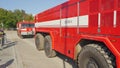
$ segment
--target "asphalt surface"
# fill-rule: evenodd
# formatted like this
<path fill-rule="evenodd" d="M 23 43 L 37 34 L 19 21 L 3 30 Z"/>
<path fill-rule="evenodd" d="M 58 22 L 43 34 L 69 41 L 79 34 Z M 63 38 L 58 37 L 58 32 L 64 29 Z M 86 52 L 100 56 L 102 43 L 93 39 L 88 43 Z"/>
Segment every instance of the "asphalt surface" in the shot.
<path fill-rule="evenodd" d="M 0 68 L 76 68 L 74 64 L 74 62 L 69 59 L 65 59 L 67 58 L 60 55 L 54 58 L 47 58 L 45 55 L 44 51 L 37 51 L 36 47 L 35 49 L 34 38 L 29 38 L 21 39 L 17 36 L 16 31 L 7 31 L 5 32 L 6 34 L 6 42 L 2 49 L 0 49 Z"/>

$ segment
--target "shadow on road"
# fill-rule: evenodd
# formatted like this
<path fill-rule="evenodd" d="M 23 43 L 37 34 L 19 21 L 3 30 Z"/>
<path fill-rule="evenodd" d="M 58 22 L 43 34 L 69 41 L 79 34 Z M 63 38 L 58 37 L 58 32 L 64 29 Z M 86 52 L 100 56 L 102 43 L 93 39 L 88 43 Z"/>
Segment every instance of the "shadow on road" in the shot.
<path fill-rule="evenodd" d="M 17 43 L 17 41 L 12 42 L 10 41 L 6 43 L 5 43 L 0 50 L 1 54 L 0 61 L 0 68 L 6 68 L 14 62 L 14 59 L 10 58 L 12 59 L 7 60 L 9 56 L 12 56 L 7 52 L 7 48 L 9 48 L 16 45 Z M 3 64 L 1 64 L 2 61 Z M 4 64 L 4 62 L 5 62 L 5 63 Z"/>
<path fill-rule="evenodd" d="M 24 36 L 23 40 L 24 39 L 31 39 L 35 37 L 33 36 Z"/>
<path fill-rule="evenodd" d="M 6 43 L 5 46 L 4 44 L 0 50 L 6 49 L 10 47 L 15 46 L 17 43 L 17 41 L 12 42 Z"/>
<path fill-rule="evenodd" d="M 14 59 L 12 59 L 8 61 L 4 64 L 0 65 L 0 68 L 6 68 L 13 63 Z"/>
<path fill-rule="evenodd" d="M 68 64 L 72 65 L 72 68 L 78 68 L 77 63 L 71 59 L 67 57 L 60 54 L 56 55 L 61 59 L 63 60 L 63 68 L 66 68 L 66 66 L 65 62 L 70 63 Z"/>
<path fill-rule="evenodd" d="M 17 41 L 12 42 L 8 41 L 10 42 L 4 44 L 0 49 L 0 51 L 1 51 L 8 48 L 16 45 L 17 43 Z"/>

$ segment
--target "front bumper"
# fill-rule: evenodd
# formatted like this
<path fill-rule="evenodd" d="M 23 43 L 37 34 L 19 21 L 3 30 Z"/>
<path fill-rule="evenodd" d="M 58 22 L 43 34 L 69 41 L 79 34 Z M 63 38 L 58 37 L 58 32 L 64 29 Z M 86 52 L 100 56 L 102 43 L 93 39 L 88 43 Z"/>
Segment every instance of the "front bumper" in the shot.
<path fill-rule="evenodd" d="M 21 35 L 34 35 L 34 32 L 32 31 L 28 32 L 21 32 Z"/>

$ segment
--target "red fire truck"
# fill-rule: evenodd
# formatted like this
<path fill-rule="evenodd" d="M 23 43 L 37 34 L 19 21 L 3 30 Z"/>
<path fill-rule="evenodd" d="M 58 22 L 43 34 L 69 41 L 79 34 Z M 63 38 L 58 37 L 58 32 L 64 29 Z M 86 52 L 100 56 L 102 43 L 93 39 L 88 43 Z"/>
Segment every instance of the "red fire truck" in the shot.
<path fill-rule="evenodd" d="M 17 33 L 20 38 L 31 37 L 33 37 L 35 33 L 34 30 L 35 32 L 34 23 L 35 22 L 22 21 L 24 22 L 18 22 L 17 25 Z"/>
<path fill-rule="evenodd" d="M 35 28 L 36 34 L 35 39 L 36 47 L 39 51 L 40 50 L 44 49 L 46 56 L 51 58 L 52 57 L 57 56 L 55 55 L 59 53 L 62 54 L 72 59 L 78 63 L 78 67 L 81 68 L 120 68 L 120 0 L 70 0 L 66 2 L 55 7 L 49 9 L 43 12 L 36 15 L 35 18 Z"/>

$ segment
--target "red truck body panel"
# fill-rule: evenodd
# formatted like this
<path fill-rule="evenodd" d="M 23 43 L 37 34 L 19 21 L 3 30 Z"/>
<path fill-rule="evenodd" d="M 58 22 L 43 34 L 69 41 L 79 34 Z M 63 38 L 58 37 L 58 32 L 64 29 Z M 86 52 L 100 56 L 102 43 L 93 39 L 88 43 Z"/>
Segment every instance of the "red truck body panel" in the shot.
<path fill-rule="evenodd" d="M 35 18 L 35 31 L 37 32 L 41 32 L 50 33 L 50 34 L 52 37 L 52 48 L 58 52 L 59 52 L 71 58 L 74 58 L 74 50 L 79 41 L 83 39 L 87 39 L 99 41 L 104 42 L 106 45 L 115 56 L 116 58 L 117 68 L 120 68 L 120 43 L 119 45 L 120 39 L 120 0 L 71 0 L 52 8 L 47 10 L 43 12 L 36 15 Z"/>

